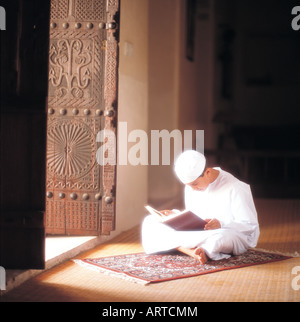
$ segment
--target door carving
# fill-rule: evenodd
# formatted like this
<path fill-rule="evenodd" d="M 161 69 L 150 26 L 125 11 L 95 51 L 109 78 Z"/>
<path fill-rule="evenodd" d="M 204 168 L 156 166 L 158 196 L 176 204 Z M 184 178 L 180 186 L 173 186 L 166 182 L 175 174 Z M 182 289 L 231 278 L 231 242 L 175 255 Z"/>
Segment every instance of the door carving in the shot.
<path fill-rule="evenodd" d="M 109 234 L 114 229 L 115 221 L 115 183 L 116 169 L 114 165 L 101 166 L 97 163 L 96 154 L 99 144 L 96 140 L 97 133 L 103 129 L 116 131 L 117 101 L 118 36 L 118 20 L 119 0 L 51 0 L 50 25 L 48 102 L 47 133 L 46 225 L 46 232 L 50 234 L 87 235 Z"/>

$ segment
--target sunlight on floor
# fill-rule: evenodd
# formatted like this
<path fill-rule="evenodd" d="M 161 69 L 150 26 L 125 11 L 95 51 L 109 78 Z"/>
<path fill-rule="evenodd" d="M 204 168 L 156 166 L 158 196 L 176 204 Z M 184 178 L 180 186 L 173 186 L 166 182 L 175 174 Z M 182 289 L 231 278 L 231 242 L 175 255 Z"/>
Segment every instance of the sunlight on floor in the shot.
<path fill-rule="evenodd" d="M 45 242 L 45 260 L 47 261 L 60 255 L 66 252 L 79 246 L 92 239 L 96 238 L 96 236 L 59 236 L 61 237 L 53 236 L 47 236 Z"/>

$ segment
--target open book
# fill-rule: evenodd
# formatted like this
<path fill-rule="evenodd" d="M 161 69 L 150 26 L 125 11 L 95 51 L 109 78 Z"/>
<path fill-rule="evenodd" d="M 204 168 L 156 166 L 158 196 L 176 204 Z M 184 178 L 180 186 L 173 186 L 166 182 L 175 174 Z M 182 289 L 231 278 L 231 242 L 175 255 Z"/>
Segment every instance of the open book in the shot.
<path fill-rule="evenodd" d="M 148 205 L 144 207 L 152 214 L 159 218 L 160 222 L 161 222 L 167 225 L 176 230 L 186 231 L 199 230 L 203 230 L 207 222 L 196 215 L 192 212 L 188 210 L 185 210 L 181 212 L 169 215 L 165 215 L 161 212 Z"/>

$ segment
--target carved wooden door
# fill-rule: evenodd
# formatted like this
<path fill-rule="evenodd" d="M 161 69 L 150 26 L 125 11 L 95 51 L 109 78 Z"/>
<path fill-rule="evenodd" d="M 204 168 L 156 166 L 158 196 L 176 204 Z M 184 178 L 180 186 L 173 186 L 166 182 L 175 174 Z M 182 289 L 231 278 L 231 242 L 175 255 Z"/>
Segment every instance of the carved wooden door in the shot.
<path fill-rule="evenodd" d="M 50 27 L 48 105 L 47 134 L 46 229 L 47 234 L 89 235 L 107 234 L 114 229 L 115 217 L 115 165 L 100 166 L 96 159 L 96 153 L 100 143 L 96 142 L 97 133 L 105 128 L 116 132 L 118 44 L 118 18 L 119 0 L 51 0 Z"/>

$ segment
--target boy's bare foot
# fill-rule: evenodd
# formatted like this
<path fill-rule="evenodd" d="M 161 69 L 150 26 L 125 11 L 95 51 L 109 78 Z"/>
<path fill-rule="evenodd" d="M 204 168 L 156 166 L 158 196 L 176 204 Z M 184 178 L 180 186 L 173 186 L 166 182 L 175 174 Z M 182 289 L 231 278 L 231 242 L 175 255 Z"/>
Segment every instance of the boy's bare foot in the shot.
<path fill-rule="evenodd" d="M 194 258 L 200 262 L 203 266 L 208 260 L 208 259 L 203 248 L 199 247 L 194 249 L 189 249 L 181 247 L 179 247 L 176 249 Z"/>
<path fill-rule="evenodd" d="M 194 255 L 195 255 L 194 257 L 199 260 L 202 265 L 204 265 L 208 260 L 207 256 L 205 252 L 202 247 L 197 247 L 194 251 Z"/>

